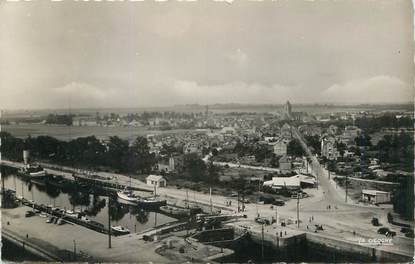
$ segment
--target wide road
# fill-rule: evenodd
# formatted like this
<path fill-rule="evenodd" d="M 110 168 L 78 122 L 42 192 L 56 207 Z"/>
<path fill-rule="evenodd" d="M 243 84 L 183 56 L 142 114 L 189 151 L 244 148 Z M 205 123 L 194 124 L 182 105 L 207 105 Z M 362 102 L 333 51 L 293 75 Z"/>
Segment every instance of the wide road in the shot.
<path fill-rule="evenodd" d="M 315 176 L 318 183 L 318 187 L 323 189 L 325 200 L 328 204 L 335 206 L 358 206 L 348 198 L 348 203 L 346 200 L 344 190 L 339 187 L 337 188 L 329 179 L 328 171 L 321 165 L 315 155 L 313 155 L 310 149 L 305 142 L 302 136 L 296 128 L 292 126 L 293 136 L 298 139 L 311 162 L 310 163 L 312 171 Z"/>

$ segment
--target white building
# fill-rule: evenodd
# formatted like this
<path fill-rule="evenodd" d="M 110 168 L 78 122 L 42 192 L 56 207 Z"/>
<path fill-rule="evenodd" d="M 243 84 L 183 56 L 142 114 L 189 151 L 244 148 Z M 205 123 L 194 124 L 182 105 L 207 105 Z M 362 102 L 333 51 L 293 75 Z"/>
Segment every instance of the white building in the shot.
<path fill-rule="evenodd" d="M 236 132 L 235 128 L 231 127 L 225 127 L 219 132 L 222 134 L 236 134 Z"/>
<path fill-rule="evenodd" d="M 362 192 L 362 200 L 366 202 L 375 204 L 382 203 L 386 203 L 391 201 L 390 193 L 382 191 L 374 190 L 363 189 Z"/>
<path fill-rule="evenodd" d="M 167 183 L 163 176 L 157 175 L 149 175 L 146 179 L 147 186 L 148 185 L 158 187 L 166 187 Z"/>
<path fill-rule="evenodd" d="M 337 160 L 337 159 L 340 155 L 339 151 L 337 150 L 336 143 L 334 137 L 326 137 L 322 139 L 321 144 L 321 154 L 324 158 L 325 157 L 330 160 Z"/>
<path fill-rule="evenodd" d="M 288 142 L 285 140 L 280 140 L 274 144 L 273 149 L 274 154 L 278 156 L 282 156 L 287 155 L 287 148 Z"/>

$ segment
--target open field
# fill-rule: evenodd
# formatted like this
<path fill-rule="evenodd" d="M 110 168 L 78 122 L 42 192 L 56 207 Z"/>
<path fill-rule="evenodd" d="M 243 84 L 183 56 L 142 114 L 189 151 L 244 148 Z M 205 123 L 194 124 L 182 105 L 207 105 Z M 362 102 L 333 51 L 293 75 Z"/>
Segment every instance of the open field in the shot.
<path fill-rule="evenodd" d="M 35 137 L 42 135 L 46 135 L 54 137 L 60 140 L 68 141 L 80 137 L 92 136 L 93 135 L 99 139 L 106 139 L 112 136 L 117 136 L 124 139 L 134 140 L 138 136 L 144 136 L 148 134 L 163 134 L 182 133 L 186 131 L 193 131 L 181 129 L 160 131 L 148 130 L 143 127 L 110 127 L 88 126 L 81 126 L 83 127 L 75 126 L 54 125 L 34 124 L 21 124 L 19 125 L 4 125 L 1 127 L 1 131 L 10 132 L 14 137 L 25 138 L 29 136 Z"/>

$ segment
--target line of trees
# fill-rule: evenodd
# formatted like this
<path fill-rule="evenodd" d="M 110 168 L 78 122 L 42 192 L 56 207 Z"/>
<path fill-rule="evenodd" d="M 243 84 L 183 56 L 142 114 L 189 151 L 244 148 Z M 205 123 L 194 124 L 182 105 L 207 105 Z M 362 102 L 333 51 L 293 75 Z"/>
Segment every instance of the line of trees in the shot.
<path fill-rule="evenodd" d="M 2 143 L 0 150 L 5 158 L 16 161 L 22 161 L 22 153 L 24 149 L 28 149 L 34 159 L 47 161 L 64 165 L 77 166 L 85 168 L 94 169 L 101 167 L 109 168 L 122 173 L 146 173 L 150 172 L 156 162 L 156 158 L 154 154 L 149 152 L 149 146 L 146 138 L 140 136 L 130 145 L 128 141 L 120 138 L 116 136 L 110 137 L 108 142 L 104 143 L 99 140 L 94 136 L 80 137 L 67 142 L 48 136 L 29 137 L 24 139 L 17 138 L 6 132 L 0 132 Z"/>
<path fill-rule="evenodd" d="M 384 162 L 397 163 L 402 163 L 402 167 L 413 171 L 414 165 L 414 143 L 413 139 L 409 134 L 405 133 L 401 133 L 398 135 L 385 135 L 378 143 L 375 148 L 379 151 L 379 157 L 380 161 Z"/>
<path fill-rule="evenodd" d="M 357 118 L 355 122 L 356 126 L 370 133 L 379 130 L 383 128 L 394 128 L 409 127 L 407 128 L 413 127 L 413 120 L 411 117 L 405 116 L 398 118 L 397 119 L 396 114 L 384 114 L 384 115 L 377 117 L 365 117 Z"/>
<path fill-rule="evenodd" d="M 55 124 L 66 125 L 71 126 L 73 123 L 73 115 L 65 115 L 67 114 L 61 115 L 53 114 L 49 114 L 46 118 L 46 123 L 49 124 Z"/>

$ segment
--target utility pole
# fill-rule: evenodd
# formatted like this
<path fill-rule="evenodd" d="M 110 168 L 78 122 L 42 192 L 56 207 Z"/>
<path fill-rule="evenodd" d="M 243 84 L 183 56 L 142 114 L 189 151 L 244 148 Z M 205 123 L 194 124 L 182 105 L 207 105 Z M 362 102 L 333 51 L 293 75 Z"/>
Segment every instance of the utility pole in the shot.
<path fill-rule="evenodd" d="M 32 184 L 31 192 L 32 196 L 32 200 L 33 204 L 32 203 L 33 208 L 33 212 L 35 210 L 35 206 L 34 195 L 33 190 L 33 186 Z"/>
<path fill-rule="evenodd" d="M 237 200 L 238 214 L 240 211 L 240 194 L 238 189 L 237 196 Z"/>
<path fill-rule="evenodd" d="M 275 220 L 277 225 L 279 224 L 278 221 L 278 209 L 276 205 L 276 210 L 275 214 L 276 216 Z"/>
<path fill-rule="evenodd" d="M 264 259 L 264 224 L 262 224 L 261 229 L 261 252 L 262 262 Z"/>
<path fill-rule="evenodd" d="M 345 202 L 347 203 L 348 188 L 348 177 L 346 173 L 345 188 Z"/>
<path fill-rule="evenodd" d="M 2 183 L 2 194 L 1 192 L 2 199 L 1 203 L 2 207 L 4 207 L 5 197 L 5 193 L 4 182 L 4 178 L 1 172 L 1 171 L 3 167 L 1 167 L 0 174 L 1 179 Z"/>
<path fill-rule="evenodd" d="M 111 208 L 110 206 L 111 202 L 110 199 L 111 199 L 109 194 L 108 197 L 108 248 L 111 248 L 111 225 L 110 208 Z"/>
<path fill-rule="evenodd" d="M 17 189 L 16 176 L 13 177 L 14 181 L 14 189 L 16 193 L 17 196 Z M 1 173 L 0 175 L 1 177 Z"/>
<path fill-rule="evenodd" d="M 210 200 L 210 208 L 211 214 L 213 214 L 213 210 L 212 197 L 212 191 L 211 186 L 209 190 Z"/>
<path fill-rule="evenodd" d="M 77 241 L 73 240 L 73 248 L 74 260 L 76 260 L 76 242 Z"/>
<path fill-rule="evenodd" d="M 299 217 L 299 203 L 300 199 L 299 196 L 299 192 L 297 192 L 297 226 L 299 229 L 299 222 L 300 224 L 299 220 L 300 222 Z"/>

